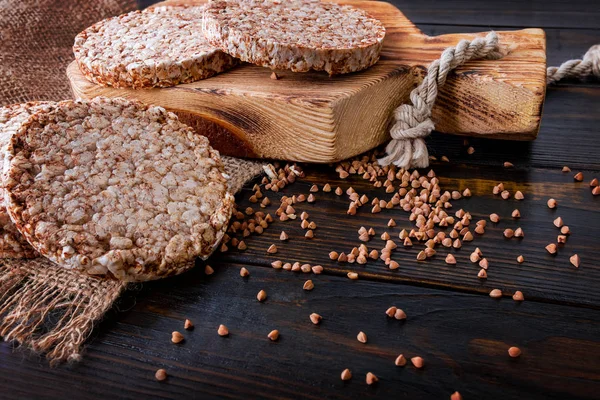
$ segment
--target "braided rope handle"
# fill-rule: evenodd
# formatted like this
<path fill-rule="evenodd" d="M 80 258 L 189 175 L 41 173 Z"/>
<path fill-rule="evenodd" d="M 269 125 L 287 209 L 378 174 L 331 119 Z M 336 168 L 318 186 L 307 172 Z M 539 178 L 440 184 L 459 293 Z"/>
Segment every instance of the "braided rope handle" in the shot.
<path fill-rule="evenodd" d="M 462 40 L 456 46 L 445 49 L 439 59 L 434 61 L 428 68 L 427 74 L 419 86 L 412 91 L 410 95 L 411 104 L 404 104 L 398 107 L 393 113 L 394 119 L 390 132 L 392 139 L 386 147 L 386 156 L 378 160 L 379 164 L 383 166 L 393 164 L 401 168 L 423 168 L 429 166 L 429 157 L 427 148 L 424 140 L 434 129 L 434 124 L 431 118 L 431 112 L 440 88 L 445 84 L 449 72 L 469 61 L 477 59 L 499 59 L 504 55 L 499 52 L 498 37 L 495 32 L 491 32 L 484 38 L 478 37 L 472 41 Z M 590 48 L 582 60 L 570 60 L 557 67 L 548 67 L 547 72 L 547 84 L 553 84 L 562 79 L 572 78 L 581 79 L 588 76 L 594 76 L 600 79 L 600 45 L 595 45 Z"/>

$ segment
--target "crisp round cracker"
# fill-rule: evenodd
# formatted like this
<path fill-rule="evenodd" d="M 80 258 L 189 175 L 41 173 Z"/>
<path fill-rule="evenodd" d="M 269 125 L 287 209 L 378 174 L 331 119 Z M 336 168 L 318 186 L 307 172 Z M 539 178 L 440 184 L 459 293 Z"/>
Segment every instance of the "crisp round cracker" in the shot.
<path fill-rule="evenodd" d="M 208 3 L 204 13 L 203 31 L 208 41 L 228 54 L 247 62 L 275 69 L 289 69 L 296 72 L 305 72 L 311 70 L 322 70 L 332 75 L 359 71 L 377 63 L 385 34 L 385 28 L 380 21 L 369 16 L 365 11 L 349 6 L 342 6 L 337 4 L 303 0 L 276 1 L 272 0 L 218 0 Z"/>
<path fill-rule="evenodd" d="M 227 181 L 219 154 L 209 146 L 208 139 L 197 134 L 174 115 L 160 107 L 149 106 L 123 99 L 96 98 L 90 101 L 61 101 L 51 112 L 38 112 L 27 120 L 12 138 L 7 151 L 9 164 L 5 176 L 5 197 L 9 214 L 19 230 L 39 253 L 65 267 L 78 269 L 92 275 L 108 275 L 124 281 L 146 281 L 180 273 L 191 267 L 196 257 L 206 258 L 211 254 L 225 232 L 233 207 L 233 197 L 227 190 Z"/>
<path fill-rule="evenodd" d="M 230 68 L 236 64 L 236 60 L 208 43 L 201 33 L 203 7 L 163 6 L 140 11 L 136 11 L 103 20 L 88 28 L 76 36 L 73 48 L 75 58 L 83 75 L 89 80 L 97 84 L 122 88 L 166 87 L 205 79 Z"/>
<path fill-rule="evenodd" d="M 14 134 L 31 115 L 38 111 L 48 111 L 57 103 L 51 102 L 30 102 L 22 104 L 16 104 L 0 108 L 0 168 L 4 170 L 5 153 L 10 140 Z M 17 229 L 8 214 L 4 199 L 3 193 L 0 197 L 0 258 L 36 258 L 38 254 Z M 0 191 L 4 191 L 1 187 Z"/>

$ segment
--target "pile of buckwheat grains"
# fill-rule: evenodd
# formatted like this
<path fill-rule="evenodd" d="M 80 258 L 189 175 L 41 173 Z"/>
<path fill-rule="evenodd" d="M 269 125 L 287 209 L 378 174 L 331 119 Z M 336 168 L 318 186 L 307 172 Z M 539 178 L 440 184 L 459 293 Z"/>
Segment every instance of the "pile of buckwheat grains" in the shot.
<path fill-rule="evenodd" d="M 388 230 L 399 225 L 395 218 L 389 218 L 384 226 L 362 226 L 357 233 L 356 246 L 346 249 L 331 249 L 328 254 L 329 260 L 341 265 L 357 264 L 361 266 L 381 260 L 392 271 L 402 267 L 393 257 L 396 252 L 416 246 L 424 247 L 417 253 L 415 262 L 424 263 L 444 249 L 457 249 L 485 234 L 488 222 L 485 218 L 474 222 L 470 212 L 462 209 L 451 212 L 452 201 L 473 195 L 470 189 L 450 190 L 441 189 L 440 181 L 432 169 L 425 173 L 401 169 L 391 166 L 378 166 L 376 152 L 339 163 L 334 167 L 340 179 L 347 180 L 353 176 L 360 177 L 382 192 L 381 198 L 369 198 L 366 193 L 357 192 L 352 186 L 337 186 L 327 183 L 320 187 L 313 184 L 307 192 L 291 195 L 279 195 L 280 191 L 297 180 L 306 178 L 304 171 L 296 164 L 280 165 L 276 163 L 265 166 L 266 175 L 260 183 L 253 186 L 248 202 L 256 205 L 241 210 L 236 204 L 232 220 L 222 242 L 220 252 L 248 250 L 247 238 L 260 235 L 274 223 L 297 224 L 311 236 L 295 237 L 282 229 L 279 244 L 256 241 L 256 245 L 265 246 L 267 254 L 275 257 L 271 263 L 273 269 L 318 275 L 324 271 L 323 265 L 313 265 L 296 260 L 277 259 L 278 247 L 282 247 L 290 240 L 310 240 L 318 229 L 305 204 L 318 201 L 321 196 L 345 197 L 348 201 L 347 215 L 350 219 L 360 210 L 376 214 L 399 208 L 408 214 L 408 220 L 415 226 L 392 235 Z M 478 246 L 470 254 L 469 259 L 476 267 L 473 272 L 474 279 L 486 280 L 491 263 Z M 505 200 L 512 198 L 516 201 L 523 201 L 527 196 L 519 190 L 510 193 L 500 181 L 493 187 L 493 193 Z M 409 361 L 414 368 L 423 369 L 426 361 L 416 354 L 408 358 L 401 353 L 392 361 L 396 367 L 404 367 Z M 492 289 L 488 295 L 495 300 L 510 295 L 515 302 L 524 302 L 524 294 L 518 290 L 513 293 L 506 293 L 499 289 Z M 406 312 L 396 305 L 380 311 L 389 319 L 408 320 Z M 516 208 L 508 217 L 492 213 L 489 217 L 490 223 L 496 224 L 505 217 L 516 223 L 522 215 Z M 556 242 L 564 244 L 570 231 L 558 216 L 553 224 L 561 231 Z M 505 229 L 503 237 L 522 241 L 525 235 L 520 227 Z M 521 357 L 521 348 L 512 346 L 506 350 L 510 358 Z M 306 319 L 316 325 L 321 323 L 323 316 L 312 312 Z M 452 266 L 458 263 L 451 252 L 444 252 L 445 263 Z M 378 377 L 369 371 L 364 380 L 371 386 L 378 381 Z M 339 377 L 344 381 L 352 379 L 352 370 L 346 367 Z M 312 280 L 305 281 L 302 289 L 309 292 L 319 283 Z M 367 333 L 360 331 L 355 338 L 360 342 L 368 346 Z M 280 332 L 272 329 L 265 337 L 274 341 L 279 338 Z M 261 290 L 256 297 L 259 302 L 267 301 L 267 291 Z M 571 264 L 577 268 L 580 264 L 579 256 L 575 254 L 570 257 Z M 351 281 L 359 278 L 360 272 L 351 271 L 346 274 Z M 559 203 L 554 199 L 547 199 L 549 209 L 556 209 Z M 546 249 L 553 254 L 558 251 L 557 244 L 552 242 Z M 250 274 L 247 268 L 241 268 L 240 275 L 243 279 Z M 458 391 L 451 395 L 450 399 L 463 399 Z M 599 186 L 595 178 L 589 183 L 593 190 Z M 526 262 L 522 254 L 516 257 L 516 263 Z M 449 162 L 448 157 L 442 156 L 442 162 Z M 576 176 L 575 181 L 583 180 L 582 176 Z"/>

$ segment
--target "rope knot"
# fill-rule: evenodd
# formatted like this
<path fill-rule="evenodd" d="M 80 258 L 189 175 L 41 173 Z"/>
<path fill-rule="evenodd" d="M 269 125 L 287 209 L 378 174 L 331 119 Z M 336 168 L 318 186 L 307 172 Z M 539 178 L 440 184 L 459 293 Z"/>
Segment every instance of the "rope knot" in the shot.
<path fill-rule="evenodd" d="M 440 87 L 444 85 L 449 72 L 456 68 L 473 59 L 486 58 L 501 58 L 496 32 L 491 32 L 484 38 L 477 38 L 472 41 L 463 40 L 459 42 L 457 46 L 448 48 L 443 52 L 440 59 L 432 62 L 421 84 L 410 93 L 411 104 L 404 104 L 398 107 L 393 113 L 394 119 L 390 132 L 392 139 L 386 147 L 386 156 L 378 160 L 379 164 L 383 166 L 393 164 L 401 168 L 408 168 L 413 167 L 420 168 L 427 167 L 429 163 L 428 151 L 424 139 L 434 130 L 434 124 L 431 118 L 431 112 Z"/>

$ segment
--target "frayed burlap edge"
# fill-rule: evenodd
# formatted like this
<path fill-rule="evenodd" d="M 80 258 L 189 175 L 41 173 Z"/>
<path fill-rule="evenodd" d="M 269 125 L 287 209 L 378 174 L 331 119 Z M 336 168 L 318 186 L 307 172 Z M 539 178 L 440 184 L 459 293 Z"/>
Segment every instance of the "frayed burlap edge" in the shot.
<path fill-rule="evenodd" d="M 11 259 L 0 260 L 0 335 L 7 341 L 14 341 L 37 352 L 46 353 L 51 365 L 60 361 L 79 360 L 81 347 L 91 332 L 95 321 L 99 320 L 110 308 L 126 287 L 126 283 L 86 276 L 78 272 L 59 267 L 42 257 L 33 260 Z"/>

